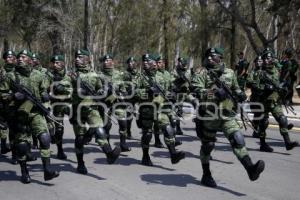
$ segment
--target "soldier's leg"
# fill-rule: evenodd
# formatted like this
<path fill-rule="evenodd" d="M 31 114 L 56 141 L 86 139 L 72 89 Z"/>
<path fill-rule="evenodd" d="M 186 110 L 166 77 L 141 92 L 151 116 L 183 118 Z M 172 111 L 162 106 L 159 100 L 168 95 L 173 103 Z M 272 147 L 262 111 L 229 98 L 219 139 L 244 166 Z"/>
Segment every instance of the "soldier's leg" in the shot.
<path fill-rule="evenodd" d="M 132 124 L 132 120 L 134 119 L 130 118 L 132 119 L 128 119 L 127 122 L 127 139 L 131 139 L 132 137 L 131 128 Z"/>
<path fill-rule="evenodd" d="M 92 109 L 90 107 L 90 111 L 87 116 L 87 123 L 88 123 L 90 127 L 88 131 L 87 132 L 88 135 L 95 135 L 96 142 L 100 147 L 106 155 L 108 164 L 113 164 L 118 158 L 120 154 L 120 148 L 118 147 L 114 147 L 116 148 L 112 149 L 111 146 L 108 141 L 108 135 L 106 131 L 107 130 L 103 128 L 103 122 L 99 113 L 98 110 Z"/>
<path fill-rule="evenodd" d="M 67 159 L 67 155 L 64 153 L 63 146 L 63 141 L 64 127 L 57 124 L 56 123 L 55 132 L 55 139 L 57 147 L 57 158 L 60 159 L 64 160 Z M 61 124 L 63 124 L 63 121 L 61 121 Z"/>
<path fill-rule="evenodd" d="M 266 142 L 266 129 L 268 128 L 269 122 L 269 118 L 268 111 L 266 111 L 263 116 L 263 117 L 258 123 L 258 134 L 260 141 L 260 151 L 267 152 L 273 152 L 273 148 L 270 147 Z"/>
<path fill-rule="evenodd" d="M 240 161 L 246 170 L 248 174 L 250 180 L 253 181 L 259 178 L 260 172 L 261 174 L 264 169 L 264 161 L 260 160 L 253 164 L 251 159 L 245 146 L 245 142 L 244 137 L 241 131 L 240 132 L 240 127 L 236 119 L 232 118 L 233 119 L 228 118 L 230 119 L 223 120 L 222 128 L 226 138 L 228 139 L 230 143 L 234 153 L 236 156 Z"/>
<path fill-rule="evenodd" d="M 15 142 L 16 130 L 12 128 L 10 128 L 9 131 L 9 136 L 10 146 L 12 154 L 12 158 L 11 163 L 15 165 L 17 164 L 16 151 L 16 146 L 15 148 L 16 143 Z"/>
<path fill-rule="evenodd" d="M 131 150 L 128 146 L 126 142 L 127 134 L 127 116 L 126 109 L 122 108 L 118 108 L 117 110 L 116 108 L 115 115 L 117 116 L 119 128 L 120 142 L 120 147 L 122 152 L 126 152 Z"/>
<path fill-rule="evenodd" d="M 32 143 L 31 148 L 34 149 L 38 149 L 38 138 L 34 135 L 32 135 Z"/>
<path fill-rule="evenodd" d="M 28 171 L 27 164 L 26 156 L 29 150 L 28 146 L 29 146 L 26 141 L 17 141 L 15 145 L 16 152 L 16 156 L 21 168 L 21 182 L 25 184 L 32 182 Z"/>
<path fill-rule="evenodd" d="M 210 163 L 211 153 L 213 150 L 215 146 L 216 137 L 216 133 L 217 132 L 213 131 L 204 130 L 202 126 L 200 131 L 199 129 L 197 132 L 199 138 L 200 138 L 201 142 L 200 157 L 203 173 L 203 175 L 201 181 L 202 184 L 207 186 L 210 187 L 216 187 L 217 185 L 215 181 L 212 176 L 210 169 Z M 202 123 L 200 121 L 200 119 L 198 123 Z M 199 133 L 201 133 L 201 135 L 198 134 Z"/>
<path fill-rule="evenodd" d="M 152 127 L 154 123 L 153 120 L 141 120 L 142 128 L 142 133 L 141 142 L 143 153 L 142 160 L 141 164 L 147 166 L 153 166 L 153 164 L 150 157 L 149 152 L 150 145 L 149 145 L 151 141 L 153 132 L 153 128 Z"/>
<path fill-rule="evenodd" d="M 75 134 L 75 151 L 78 165 L 77 166 L 77 172 L 81 174 L 87 174 L 88 172 L 83 159 L 84 149 L 85 139 L 84 134 L 85 136 L 86 129 L 85 127 L 81 127 L 77 122 L 73 121 L 72 123 L 73 127 L 73 130 Z"/>
<path fill-rule="evenodd" d="M 173 128 L 175 132 L 174 131 L 175 142 L 175 146 L 178 146 L 182 144 L 183 143 L 179 140 L 178 140 L 176 136 L 177 135 L 176 131 L 177 133 L 176 123 L 177 125 L 177 120 L 176 120 L 174 115 L 171 113 L 165 113 L 168 115 L 171 127 Z"/>
<path fill-rule="evenodd" d="M 1 130 L 0 130 L 1 146 L 1 154 L 5 154 L 9 152 L 10 150 L 10 149 L 7 144 L 7 139 L 9 131 L 8 127 L 7 129 Z"/>
<path fill-rule="evenodd" d="M 168 115 L 164 113 L 160 113 L 158 117 L 159 126 L 162 131 L 164 135 L 164 140 L 169 150 L 169 151 L 171 158 L 171 163 L 174 164 L 178 163 L 181 159 L 184 159 L 185 155 L 184 153 L 180 151 L 178 152 L 176 151 L 175 146 L 175 131 L 173 127 L 172 127 L 170 123 L 170 119 Z"/>
<path fill-rule="evenodd" d="M 160 131 L 161 131 L 159 127 L 158 122 L 156 119 L 154 122 L 153 132 L 155 141 L 154 146 L 158 148 L 162 148 L 164 147 L 160 139 Z"/>
<path fill-rule="evenodd" d="M 284 140 L 285 144 L 287 150 L 290 150 L 297 146 L 298 146 L 298 142 L 294 141 L 291 141 L 289 136 L 288 129 L 288 121 L 287 117 L 283 114 L 282 109 L 283 108 L 279 105 L 276 105 L 271 111 L 272 114 L 278 123 L 279 125 L 280 133 L 282 136 Z"/>
<path fill-rule="evenodd" d="M 50 180 L 59 176 L 59 172 L 54 170 L 50 170 L 50 146 L 51 140 L 50 135 L 47 129 L 47 123 L 44 117 L 39 114 L 33 113 L 31 114 L 30 115 L 30 130 L 32 130 L 32 134 L 37 136 L 40 146 L 40 152 L 44 170 L 44 180 L 46 181 Z"/>

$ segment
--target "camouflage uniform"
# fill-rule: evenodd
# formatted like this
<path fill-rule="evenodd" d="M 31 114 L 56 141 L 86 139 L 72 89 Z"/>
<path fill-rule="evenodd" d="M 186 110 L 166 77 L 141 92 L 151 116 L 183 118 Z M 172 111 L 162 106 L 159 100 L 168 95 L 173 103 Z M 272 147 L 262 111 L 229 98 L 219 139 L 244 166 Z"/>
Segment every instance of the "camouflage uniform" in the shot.
<path fill-rule="evenodd" d="M 95 136 L 96 142 L 103 150 L 107 157 L 107 162 L 110 164 L 114 163 L 120 154 L 120 150 L 117 146 L 113 151 L 107 139 L 108 135 L 103 127 L 103 121 L 98 109 L 98 105 L 95 105 L 96 101 L 82 86 L 81 82 L 88 84 L 95 91 L 100 95 L 103 90 L 101 80 L 97 74 L 93 71 L 91 69 L 89 57 L 90 55 L 88 51 L 84 50 L 79 50 L 75 52 L 76 63 L 75 72 L 71 75 L 72 77 L 73 92 L 72 97 L 72 104 L 73 114 L 70 120 L 75 134 L 75 148 L 77 160 L 78 161 L 77 172 L 83 174 L 87 174 L 87 169 L 83 161 L 84 145 L 90 142 L 93 136 Z M 89 128 L 87 129 L 85 124 L 89 124 Z"/>
<path fill-rule="evenodd" d="M 273 62 L 273 55 L 271 51 L 267 51 L 262 57 L 264 61 L 263 70 L 259 70 L 255 73 L 251 82 L 251 86 L 252 92 L 255 92 L 259 98 L 256 99 L 256 101 L 264 105 L 264 111 L 261 113 L 263 117 L 259 120 L 258 131 L 259 136 L 261 145 L 260 148 L 261 151 L 271 152 L 274 150 L 266 144 L 265 139 L 266 135 L 266 131 L 268 124 L 269 113 L 271 112 L 274 117 L 278 123 L 280 128 L 280 132 L 284 139 L 287 151 L 291 149 L 298 145 L 297 142 L 291 142 L 288 133 L 288 121 L 282 110 L 281 95 L 286 92 L 286 88 L 280 85 L 278 69 L 275 66 Z"/>
<path fill-rule="evenodd" d="M 12 83 L 9 76 L 8 79 L 0 85 L 0 90 L 2 94 L 6 93 L 13 92 L 10 99 L 14 99 L 14 106 L 15 110 L 14 114 L 14 125 L 9 126 L 15 134 L 15 142 L 16 154 L 21 167 L 22 176 L 20 180 L 24 183 L 30 183 L 30 175 L 29 177 L 26 161 L 26 157 L 29 150 L 29 144 L 31 140 L 31 136 L 35 135 L 38 139 L 40 143 L 40 152 L 44 169 L 44 180 L 51 180 L 60 174 L 56 171 L 52 171 L 49 169 L 50 163 L 50 136 L 47 128 L 47 124 L 45 118 L 31 101 L 26 99 L 24 95 L 12 87 Z M 22 50 L 18 55 L 18 66 L 17 66 L 13 77 L 10 77 L 17 83 L 25 87 L 40 101 L 45 102 L 49 101 L 49 96 L 47 95 L 45 79 L 33 70 L 32 70 L 30 65 L 31 53 L 26 50 Z"/>
<path fill-rule="evenodd" d="M 297 79 L 297 74 L 296 74 L 299 67 L 297 62 L 296 60 L 292 58 L 292 49 L 286 49 L 284 55 L 285 53 L 285 57 L 280 63 L 282 66 L 280 73 L 280 82 L 285 84 L 286 85 L 288 89 L 288 93 L 286 97 L 286 100 L 289 105 L 290 103 L 291 105 L 294 92 L 294 84 Z"/>
<path fill-rule="evenodd" d="M 249 62 L 244 58 L 244 56 L 243 52 L 239 52 L 241 53 L 238 55 L 242 56 L 237 64 L 235 68 L 237 77 L 237 81 L 240 88 L 244 91 L 245 86 L 247 77 L 248 75 Z"/>
<path fill-rule="evenodd" d="M 126 152 L 132 150 L 128 146 L 126 142 L 127 134 L 127 117 L 128 113 L 127 110 L 127 106 L 123 103 L 126 103 L 122 97 L 127 96 L 126 92 L 126 88 L 124 86 L 124 73 L 113 68 L 113 59 L 111 55 L 108 54 L 102 57 L 101 62 L 103 63 L 103 67 L 100 75 L 104 85 L 108 90 L 107 97 L 103 100 L 109 109 L 108 115 L 112 116 L 116 116 L 118 123 L 119 127 L 120 143 L 121 151 Z M 108 119 L 108 123 L 104 127 L 108 135 L 109 135 L 112 124 L 110 119 Z M 111 67 L 112 68 L 105 67 L 108 61 Z M 122 105 L 114 106 L 118 103 Z M 103 118 L 105 111 L 103 111 Z"/>
<path fill-rule="evenodd" d="M 71 78 L 66 74 L 66 70 L 64 64 L 64 55 L 55 55 L 51 57 L 51 62 L 53 65 L 53 69 L 46 72 L 46 77 L 49 82 L 49 90 L 51 97 L 51 104 L 53 109 L 52 111 L 54 116 L 59 118 L 60 124 L 64 124 L 63 122 L 64 115 L 70 115 L 70 109 L 68 105 L 65 105 L 70 103 L 70 98 L 73 91 L 72 90 Z M 64 126 L 61 126 L 56 123 L 53 132 L 51 135 L 51 142 L 57 145 L 57 159 L 66 159 L 67 157 L 64 152 L 62 147 L 63 143 Z M 62 67 L 57 69 L 56 66 Z"/>
<path fill-rule="evenodd" d="M 213 77 L 210 73 L 214 73 L 218 78 L 230 88 L 234 95 L 235 95 L 241 100 L 245 100 L 245 94 L 240 89 L 233 71 L 230 69 L 225 67 L 225 65 L 221 60 L 223 54 L 223 50 L 218 48 L 211 48 L 206 51 L 205 55 L 204 66 L 206 67 L 193 75 L 191 83 L 192 87 L 191 88 L 199 100 L 200 104 L 196 121 L 196 128 L 197 134 L 202 143 L 200 155 L 203 171 L 203 176 L 201 182 L 205 185 L 212 187 L 217 186 L 211 175 L 209 165 L 210 155 L 215 146 L 216 136 L 216 131 L 222 131 L 230 143 L 234 153 L 241 162 L 247 171 L 250 179 L 255 181 L 264 168 L 264 161 L 259 161 L 254 165 L 249 156 L 245 144 L 244 138 L 239 125 L 235 116 L 234 105 L 232 101 L 225 92 L 223 88 L 218 88 Z M 215 114 L 210 116 L 210 112 Z"/>
<path fill-rule="evenodd" d="M 133 57 L 129 57 L 126 62 L 127 64 L 126 71 L 124 72 L 123 81 L 124 79 L 124 84 L 129 95 L 133 95 L 136 88 L 139 80 L 140 78 L 140 73 L 136 65 L 136 61 Z M 127 120 L 127 138 L 130 139 L 131 139 L 132 136 L 131 131 L 131 126 L 133 118 L 132 117 L 134 116 L 132 116 L 128 119 Z M 135 104 L 137 103 L 137 100 L 134 95 L 133 97 L 131 98 L 126 100 L 126 102 L 130 103 L 134 109 Z M 135 113 L 135 111 L 132 112 Z"/>
<path fill-rule="evenodd" d="M 174 130 L 170 124 L 170 120 L 168 114 L 169 110 L 163 109 L 166 105 L 165 99 L 161 95 L 158 89 L 153 85 L 149 85 L 149 82 L 155 83 L 165 91 L 166 91 L 165 85 L 166 85 L 165 81 L 161 76 L 157 75 L 155 69 L 156 63 L 152 57 L 147 54 L 142 57 L 147 57 L 144 61 L 146 66 L 139 82 L 137 86 L 136 94 L 139 99 L 139 112 L 137 120 L 138 127 L 142 129 L 142 140 L 141 138 L 143 153 L 142 164 L 148 166 L 152 166 L 152 164 L 149 153 L 149 144 L 151 140 L 153 132 L 153 128 L 155 119 L 157 119 L 159 129 L 161 129 L 164 135 L 164 139 L 167 146 L 169 150 L 171 157 L 171 161 L 173 164 L 178 163 L 186 155 L 182 152 L 177 152 L 175 149 L 175 141 Z"/>

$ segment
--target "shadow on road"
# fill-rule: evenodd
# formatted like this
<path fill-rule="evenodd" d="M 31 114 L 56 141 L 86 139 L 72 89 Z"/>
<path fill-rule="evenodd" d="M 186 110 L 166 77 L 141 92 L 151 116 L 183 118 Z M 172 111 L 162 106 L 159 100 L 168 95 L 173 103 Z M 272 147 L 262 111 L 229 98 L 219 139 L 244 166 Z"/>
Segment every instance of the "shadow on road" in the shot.
<path fill-rule="evenodd" d="M 201 184 L 200 180 L 196 180 L 198 179 L 188 174 L 145 174 L 140 176 L 142 180 L 150 184 L 160 184 L 168 186 L 172 186 L 185 187 L 189 184 L 201 185 Z M 219 186 L 215 188 L 210 188 L 212 189 L 221 190 L 232 194 L 236 196 L 245 196 L 247 195 L 230 189 L 223 186 Z"/>

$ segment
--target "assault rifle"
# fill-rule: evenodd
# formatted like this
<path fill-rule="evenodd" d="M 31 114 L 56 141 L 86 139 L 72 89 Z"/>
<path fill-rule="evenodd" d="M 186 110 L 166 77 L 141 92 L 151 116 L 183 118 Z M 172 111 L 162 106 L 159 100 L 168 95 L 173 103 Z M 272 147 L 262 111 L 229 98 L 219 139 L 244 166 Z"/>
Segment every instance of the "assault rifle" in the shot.
<path fill-rule="evenodd" d="M 32 93 L 29 89 L 13 80 L 14 79 L 10 79 L 10 83 L 13 91 L 14 91 L 22 93 L 25 97 L 25 99 L 29 100 L 38 110 L 45 118 L 57 124 L 62 127 L 63 127 L 63 124 L 62 124 L 56 120 L 51 116 L 50 110 L 43 105 Z"/>
<path fill-rule="evenodd" d="M 218 88 L 222 88 L 235 105 L 236 107 L 239 103 L 239 100 L 233 94 L 231 90 L 224 82 L 220 80 L 216 73 L 211 70 L 208 70 L 208 73 L 210 77 L 214 82 Z M 255 131 L 257 130 L 253 127 L 255 127 L 253 123 L 249 118 L 247 114 L 244 113 L 244 110 L 242 106 L 240 106 L 240 113 L 242 122 L 245 129 L 246 131 L 247 129 L 246 124 Z"/>

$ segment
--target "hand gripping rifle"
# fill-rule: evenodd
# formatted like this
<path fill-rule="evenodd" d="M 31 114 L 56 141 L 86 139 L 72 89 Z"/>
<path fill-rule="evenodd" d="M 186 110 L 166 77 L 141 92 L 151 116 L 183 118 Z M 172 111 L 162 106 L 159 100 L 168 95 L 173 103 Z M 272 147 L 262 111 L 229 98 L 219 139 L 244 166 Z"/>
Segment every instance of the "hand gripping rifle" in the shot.
<path fill-rule="evenodd" d="M 17 83 L 17 82 L 12 79 L 10 79 L 10 82 L 11 86 L 14 91 L 22 93 L 25 97 L 25 99 L 26 99 L 33 103 L 33 104 L 43 116 L 47 119 L 62 127 L 63 127 L 63 124 L 62 124 L 56 120 L 51 116 L 50 110 L 43 105 L 32 93 L 29 89 L 22 85 Z"/>
<path fill-rule="evenodd" d="M 81 88 L 86 91 L 89 96 L 91 96 L 95 97 L 99 95 L 93 88 L 91 85 L 84 81 L 79 77 L 79 75 L 76 76 L 78 82 L 79 80 L 80 82 L 80 88 Z M 110 116 L 105 112 L 103 113 L 116 125 L 118 124 L 115 120 L 110 117 L 112 116 Z M 97 103 L 97 99 L 93 99 L 96 101 Z"/>
<path fill-rule="evenodd" d="M 157 89 L 160 93 L 164 99 L 165 101 L 169 101 L 165 92 L 155 81 L 151 80 L 144 75 L 144 73 L 141 73 L 141 75 L 147 82 L 150 86 L 151 87 L 153 87 Z M 178 110 L 173 113 L 175 113 L 175 117 L 179 118 L 181 122 L 182 120 L 183 122 L 183 118 L 182 116 L 179 112 L 179 110 Z"/>
<path fill-rule="evenodd" d="M 231 90 L 224 82 L 220 80 L 216 73 L 211 70 L 208 70 L 208 73 L 211 78 L 215 83 L 218 88 L 222 88 L 225 91 L 228 96 L 236 106 L 239 104 L 239 100 L 234 96 Z M 255 131 L 258 131 L 253 127 L 255 127 L 253 123 L 249 118 L 247 114 L 244 113 L 244 110 L 242 106 L 240 106 L 240 113 L 242 122 L 245 129 L 246 131 L 247 129 L 246 124 L 252 129 Z"/>
<path fill-rule="evenodd" d="M 286 103 L 285 98 L 287 94 L 286 90 L 285 92 L 283 88 L 279 85 L 273 82 L 273 80 L 267 75 L 265 71 L 263 71 L 262 76 L 264 77 L 262 77 L 265 82 L 266 83 L 272 85 L 274 88 L 278 93 L 280 97 L 281 102 L 284 106 L 288 114 L 289 111 L 293 113 L 292 114 L 296 115 L 296 114 L 293 107 L 289 104 Z"/>

